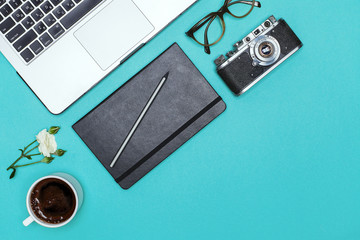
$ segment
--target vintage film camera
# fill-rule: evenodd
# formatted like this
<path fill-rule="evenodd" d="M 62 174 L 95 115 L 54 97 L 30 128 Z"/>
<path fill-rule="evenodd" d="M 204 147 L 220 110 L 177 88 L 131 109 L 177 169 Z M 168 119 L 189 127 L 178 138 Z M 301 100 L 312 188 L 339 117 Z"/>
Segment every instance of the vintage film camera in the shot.
<path fill-rule="evenodd" d="M 245 92 L 266 75 L 281 63 L 302 47 L 302 43 L 292 30 L 283 19 L 277 21 L 272 15 L 258 27 L 243 39 L 234 45 L 234 51 L 227 52 L 226 57 L 222 55 L 214 61 L 216 63 L 218 73 L 228 86 L 235 94 L 240 95 Z"/>

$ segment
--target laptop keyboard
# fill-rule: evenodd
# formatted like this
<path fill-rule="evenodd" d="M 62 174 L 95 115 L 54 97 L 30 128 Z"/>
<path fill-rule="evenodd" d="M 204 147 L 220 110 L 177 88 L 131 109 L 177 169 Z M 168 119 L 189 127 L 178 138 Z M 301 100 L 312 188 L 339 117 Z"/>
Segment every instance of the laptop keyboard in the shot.
<path fill-rule="evenodd" d="M 47 49 L 88 13 L 101 3 L 104 0 L 9 0 L 0 0 L 0 32 L 4 35 L 7 40 L 19 54 L 27 64 L 33 61 L 36 57 Z"/>

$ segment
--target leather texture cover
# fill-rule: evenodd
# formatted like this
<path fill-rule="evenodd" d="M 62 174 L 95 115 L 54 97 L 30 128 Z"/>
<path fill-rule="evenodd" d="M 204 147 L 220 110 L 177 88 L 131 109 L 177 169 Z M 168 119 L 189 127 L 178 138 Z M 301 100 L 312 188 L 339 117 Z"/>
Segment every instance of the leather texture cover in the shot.
<path fill-rule="evenodd" d="M 139 180 L 226 109 L 226 105 L 178 45 L 175 43 L 85 116 L 72 126 L 73 128 L 98 159 L 121 187 L 125 189 L 129 188 Z M 168 78 L 132 137 L 113 168 L 110 168 L 110 163 L 119 149 L 161 79 L 169 71 Z"/>

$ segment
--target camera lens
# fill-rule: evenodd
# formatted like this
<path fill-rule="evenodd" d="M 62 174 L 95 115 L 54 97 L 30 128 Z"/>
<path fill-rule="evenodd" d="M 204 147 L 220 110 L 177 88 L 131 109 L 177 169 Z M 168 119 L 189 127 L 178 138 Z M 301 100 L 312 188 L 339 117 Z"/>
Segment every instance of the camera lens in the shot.
<path fill-rule="evenodd" d="M 271 53 L 271 47 L 269 45 L 266 45 L 262 46 L 262 47 L 261 51 L 263 55 L 270 55 Z"/>
<path fill-rule="evenodd" d="M 254 40 L 253 44 L 250 44 L 250 53 L 253 58 L 253 61 L 257 64 L 261 66 L 268 66 L 273 64 L 279 59 L 281 51 L 279 42 L 273 37 L 271 36 L 265 35 L 261 35 L 263 36 L 259 36 Z"/>
<path fill-rule="evenodd" d="M 268 42 L 262 42 L 264 43 L 260 44 L 259 48 L 259 52 L 262 57 L 268 58 L 272 56 L 274 52 L 274 47 L 272 43 Z"/>

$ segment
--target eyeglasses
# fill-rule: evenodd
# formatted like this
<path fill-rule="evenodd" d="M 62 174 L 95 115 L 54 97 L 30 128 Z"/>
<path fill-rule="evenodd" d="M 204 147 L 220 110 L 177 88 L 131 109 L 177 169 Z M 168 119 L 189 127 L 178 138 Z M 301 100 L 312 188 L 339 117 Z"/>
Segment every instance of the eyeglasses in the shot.
<path fill-rule="evenodd" d="M 225 27 L 224 14 L 227 13 L 236 18 L 243 18 L 250 14 L 252 10 L 256 7 L 260 8 L 262 4 L 258 1 L 252 0 L 248 1 L 236 0 L 238 1 L 229 0 L 225 0 L 223 5 L 217 12 L 213 12 L 207 15 L 194 25 L 186 34 L 188 36 L 195 40 L 199 44 L 203 46 L 206 53 L 210 55 L 210 46 L 214 45 L 220 41 L 224 35 L 225 31 Z M 220 24 L 212 24 L 216 18 Z M 208 39 L 210 35 L 211 39 Z M 205 24 L 207 24 L 205 28 Z M 209 32 L 211 33 L 209 36 Z"/>

